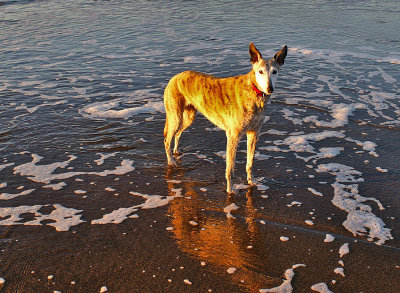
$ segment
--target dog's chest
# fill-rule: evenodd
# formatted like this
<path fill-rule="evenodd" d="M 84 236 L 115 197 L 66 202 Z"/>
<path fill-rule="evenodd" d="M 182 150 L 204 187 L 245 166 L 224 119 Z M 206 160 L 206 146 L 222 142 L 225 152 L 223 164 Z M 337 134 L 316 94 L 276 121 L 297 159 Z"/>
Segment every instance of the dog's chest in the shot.
<path fill-rule="evenodd" d="M 244 111 L 243 124 L 244 129 L 245 131 L 254 129 L 258 129 L 261 125 L 265 116 L 265 103 L 263 102 L 255 101 L 246 106 L 246 111 Z"/>

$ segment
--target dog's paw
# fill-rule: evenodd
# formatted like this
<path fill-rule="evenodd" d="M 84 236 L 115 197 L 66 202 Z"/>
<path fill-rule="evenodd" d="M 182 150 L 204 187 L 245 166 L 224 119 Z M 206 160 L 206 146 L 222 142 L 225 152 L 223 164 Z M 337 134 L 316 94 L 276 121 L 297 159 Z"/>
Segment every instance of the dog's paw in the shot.
<path fill-rule="evenodd" d="M 226 191 L 228 195 L 232 195 L 236 193 L 234 189 L 230 188 L 227 188 Z"/>
<path fill-rule="evenodd" d="M 257 182 L 252 178 L 248 178 L 247 181 L 248 185 L 252 186 L 256 186 L 257 184 Z"/>

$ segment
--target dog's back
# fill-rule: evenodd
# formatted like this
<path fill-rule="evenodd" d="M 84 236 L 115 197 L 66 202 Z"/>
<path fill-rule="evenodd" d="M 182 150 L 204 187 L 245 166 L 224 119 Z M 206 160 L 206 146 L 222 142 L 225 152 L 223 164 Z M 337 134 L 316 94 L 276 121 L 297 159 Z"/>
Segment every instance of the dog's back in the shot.
<path fill-rule="evenodd" d="M 246 89 L 250 92 L 249 82 L 245 76 L 241 76 L 225 78 L 219 78 L 206 74 L 193 71 L 185 71 L 173 77 L 168 84 L 164 93 L 164 101 L 167 114 L 178 115 L 184 112 L 185 108 L 192 106 L 217 126 L 224 130 L 231 128 L 238 128 L 239 124 L 243 125 L 244 116 L 253 112 L 253 104 L 246 102 L 250 100 L 246 93 Z"/>

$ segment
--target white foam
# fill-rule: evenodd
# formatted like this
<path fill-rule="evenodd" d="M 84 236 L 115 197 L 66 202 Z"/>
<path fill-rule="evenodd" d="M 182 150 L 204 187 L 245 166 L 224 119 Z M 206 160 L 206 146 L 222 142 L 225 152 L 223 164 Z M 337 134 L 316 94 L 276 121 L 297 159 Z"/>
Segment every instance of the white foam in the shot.
<path fill-rule="evenodd" d="M 314 222 L 310 220 L 305 220 L 305 222 L 306 224 L 311 226 L 314 225 Z"/>
<path fill-rule="evenodd" d="M 333 242 L 335 238 L 335 237 L 330 234 L 326 234 L 326 238 L 324 240 L 325 243 Z"/>
<path fill-rule="evenodd" d="M 342 268 L 335 268 L 334 271 L 334 273 L 339 274 L 344 277 L 345 277 L 344 269 Z"/>
<path fill-rule="evenodd" d="M 319 284 L 315 284 L 311 286 L 311 289 L 314 291 L 316 291 L 320 293 L 334 293 L 333 291 L 329 290 L 328 286 L 324 283 L 317 283 Z"/>
<path fill-rule="evenodd" d="M 25 110 L 30 113 L 32 114 L 32 113 L 36 112 L 39 108 L 47 106 L 53 106 L 61 104 L 63 104 L 67 103 L 67 100 L 61 100 L 56 102 L 50 103 L 44 103 L 36 106 L 30 107 L 25 106 L 27 105 L 22 105 L 15 108 L 17 110 Z"/>
<path fill-rule="evenodd" d="M 315 195 L 318 196 L 322 197 L 324 195 L 320 192 L 319 192 L 312 188 L 308 188 L 309 191 Z"/>
<path fill-rule="evenodd" d="M 388 169 L 385 169 L 380 167 L 376 167 L 376 170 L 380 172 L 384 173 L 388 172 Z"/>
<path fill-rule="evenodd" d="M 149 101 L 145 104 L 141 106 L 129 108 L 118 110 L 112 110 L 119 106 L 121 102 L 119 99 L 114 101 L 102 102 L 91 104 L 87 106 L 80 110 L 80 114 L 92 118 L 110 118 L 127 119 L 135 115 L 146 113 L 149 114 L 164 113 L 164 105 L 163 101 Z"/>
<path fill-rule="evenodd" d="M 234 274 L 235 273 L 237 269 L 235 267 L 231 267 L 227 269 L 227 273 L 230 274 Z"/>
<path fill-rule="evenodd" d="M 250 186 L 251 185 L 243 184 L 234 184 L 234 188 L 232 189 L 237 190 L 244 190 L 249 188 Z"/>
<path fill-rule="evenodd" d="M 293 265 L 292 268 L 286 270 L 284 274 L 285 279 L 283 279 L 283 283 L 280 286 L 269 289 L 260 289 L 259 292 L 264 293 L 270 292 L 281 293 L 289 293 L 293 292 L 293 288 L 291 284 L 292 280 L 294 276 L 294 269 L 298 268 L 299 267 L 305 267 L 305 265 L 303 264 L 295 264 L 297 265 Z"/>
<path fill-rule="evenodd" d="M 189 224 L 193 226 L 198 226 L 198 223 L 195 221 L 189 221 Z"/>
<path fill-rule="evenodd" d="M 27 195 L 36 190 L 34 189 L 27 189 L 29 190 L 25 190 L 19 193 L 14 194 L 6 193 L 1 193 L 0 196 L 0 200 L 9 200 L 19 196 L 22 196 Z"/>
<path fill-rule="evenodd" d="M 107 154 L 98 153 L 96 154 L 100 155 L 100 158 L 94 161 L 98 166 L 102 165 L 106 159 L 112 157 L 116 155 L 118 153 L 111 153 Z"/>
<path fill-rule="evenodd" d="M 64 182 L 58 182 L 60 183 L 52 184 L 44 185 L 43 188 L 51 188 L 56 191 L 57 190 L 61 190 L 64 186 L 68 185 Z"/>
<path fill-rule="evenodd" d="M 325 148 L 321 148 L 320 147 L 319 152 L 312 156 L 307 157 L 303 157 L 299 155 L 296 154 L 296 157 L 302 159 L 306 162 L 310 161 L 311 159 L 314 164 L 318 161 L 318 160 L 326 158 L 331 158 L 335 157 L 340 154 L 340 152 L 344 150 L 344 148 L 342 147 L 329 147 Z"/>
<path fill-rule="evenodd" d="M 226 151 L 221 151 L 214 153 L 218 156 L 224 158 L 222 159 L 226 159 Z"/>
<path fill-rule="evenodd" d="M 75 190 L 74 193 L 77 194 L 85 194 L 88 192 L 84 190 Z"/>
<path fill-rule="evenodd" d="M 12 166 L 16 163 L 9 163 L 5 164 L 0 164 L 0 171 L 10 166 Z"/>
<path fill-rule="evenodd" d="M 50 220 L 55 222 L 46 223 L 47 225 L 52 226 L 58 231 L 68 231 L 70 227 L 75 226 L 86 221 L 81 220 L 81 215 L 78 214 L 83 211 L 71 208 L 67 208 L 57 204 L 52 205 L 55 209 L 48 215 L 43 214 L 39 212 L 40 208 L 50 205 L 41 206 L 43 205 L 28 206 L 8 207 L 4 208 L 0 208 L 0 217 L 4 218 L 9 217 L 5 219 L 0 221 L 0 225 L 42 225 L 40 221 Z M 33 220 L 21 223 L 20 221 L 23 220 L 20 216 L 22 214 L 26 214 L 29 213 L 35 215 L 35 219 Z"/>
<path fill-rule="evenodd" d="M 293 117 L 298 114 L 288 109 L 284 109 L 280 111 L 284 114 L 284 118 L 292 122 L 293 124 L 298 125 L 302 125 L 303 123 L 303 121 L 301 119 Z"/>
<path fill-rule="evenodd" d="M 326 172 L 336 176 L 336 182 L 332 184 L 334 191 L 334 197 L 331 201 L 335 206 L 348 213 L 347 219 L 343 223 L 344 227 L 355 235 L 367 235 L 369 240 L 377 239 L 376 244 L 384 244 L 384 242 L 393 238 L 390 232 L 392 230 L 385 227 L 385 223 L 373 213 L 371 206 L 365 204 L 365 202 L 372 201 L 376 203 L 381 211 L 384 209 L 383 205 L 377 199 L 370 197 L 364 197 L 358 194 L 358 184 L 354 183 L 364 182 L 364 178 L 355 178 L 355 176 L 360 176 L 363 174 L 351 167 L 336 163 L 331 163 L 329 164 L 322 164 L 317 167 L 316 172 Z"/>
<path fill-rule="evenodd" d="M 174 184 L 179 184 L 183 182 L 181 180 L 169 179 L 171 180 L 167 180 L 167 182 Z"/>
<path fill-rule="evenodd" d="M 346 243 L 342 245 L 339 250 L 339 254 L 341 258 L 345 255 L 349 253 L 350 252 L 349 247 L 349 243 Z"/>
<path fill-rule="evenodd" d="M 267 134 L 274 135 L 287 135 L 287 132 L 286 131 L 282 131 L 274 129 L 269 129 L 268 131 L 260 134 L 260 136 L 265 133 Z"/>
<path fill-rule="evenodd" d="M 333 128 L 342 127 L 348 123 L 348 117 L 351 116 L 356 109 L 363 109 L 367 107 L 365 105 L 360 103 L 346 104 L 340 103 L 342 104 L 333 104 L 332 107 L 332 111 L 331 115 L 334 119 L 331 121 L 320 121 L 317 116 L 311 116 L 304 118 L 305 123 L 306 122 L 312 122 L 321 127 L 326 127 Z"/>
<path fill-rule="evenodd" d="M 102 293 L 109 291 L 107 290 L 109 289 L 105 286 L 103 286 L 101 287 L 99 292 Z"/>
<path fill-rule="evenodd" d="M 260 183 L 256 183 L 257 190 L 261 191 L 265 191 L 269 189 L 269 187 Z"/>
<path fill-rule="evenodd" d="M 377 146 L 374 142 L 368 141 L 361 142 L 361 141 L 350 138 L 346 138 L 347 141 L 356 143 L 358 145 L 362 147 L 364 151 L 368 151 L 370 155 L 372 155 L 376 157 L 380 157 L 379 156 L 375 151 L 376 151 L 376 146 Z"/>
<path fill-rule="evenodd" d="M 239 207 L 234 203 L 233 203 L 229 205 L 224 208 L 224 212 L 226 213 L 226 216 L 229 220 L 229 218 L 235 219 L 235 218 L 231 213 L 231 212 L 239 209 Z"/>
<path fill-rule="evenodd" d="M 181 189 L 171 189 L 175 192 L 174 196 L 149 195 L 131 191 L 130 194 L 136 196 L 140 196 L 146 200 L 141 204 L 126 208 L 120 208 L 102 216 L 102 218 L 98 219 L 92 220 L 91 224 L 106 224 L 111 223 L 118 224 L 129 218 L 136 218 L 139 216 L 135 214 L 132 214 L 140 209 L 151 209 L 156 208 L 167 205 L 171 201 L 177 197 L 181 197 Z"/>
<path fill-rule="evenodd" d="M 32 153 L 32 162 L 25 163 L 18 166 L 14 167 L 14 174 L 18 174 L 22 176 L 27 176 L 27 178 L 35 182 L 43 183 L 48 184 L 55 180 L 62 180 L 73 177 L 83 175 L 95 175 L 99 176 L 118 175 L 122 175 L 130 172 L 134 170 L 133 161 L 125 159 L 126 160 L 122 160 L 121 165 L 116 167 L 114 170 L 106 170 L 98 172 L 70 172 L 53 174 L 56 169 L 62 168 L 62 169 L 67 167 L 71 161 L 72 161 L 78 158 L 74 156 L 70 156 L 69 155 L 70 159 L 66 161 L 53 163 L 45 165 L 38 165 L 38 163 L 44 158 L 40 156 Z"/>
<path fill-rule="evenodd" d="M 259 191 L 265 191 L 269 189 L 269 187 L 260 183 L 258 183 L 264 179 L 264 177 L 260 177 L 255 179 L 255 185 Z M 247 189 L 251 187 L 251 185 L 245 184 L 234 184 L 233 190 L 243 190 Z"/>
<path fill-rule="evenodd" d="M 301 152 L 316 153 L 314 147 L 309 143 L 314 142 L 321 141 L 328 138 L 343 138 L 346 136 L 342 133 L 337 131 L 329 131 L 328 130 L 318 133 L 303 134 L 297 135 L 291 135 L 283 140 L 278 140 L 273 143 L 276 145 L 287 145 L 291 151 L 296 152 Z"/>
<path fill-rule="evenodd" d="M 4 188 L 7 187 L 7 182 L 3 182 L 5 183 L 0 183 L 0 188 Z"/>
<path fill-rule="evenodd" d="M 111 213 L 103 215 L 102 219 L 98 219 L 92 220 L 91 224 L 107 224 L 111 223 L 114 224 L 118 224 L 122 222 L 128 218 L 136 218 L 136 216 L 138 215 L 132 214 L 138 210 L 135 205 L 132 207 L 124 208 L 120 208 L 111 212 Z"/>
<path fill-rule="evenodd" d="M 254 158 L 257 160 L 266 160 L 271 158 L 272 156 L 259 153 L 261 152 L 256 151 L 255 154 Z"/>
<path fill-rule="evenodd" d="M 287 205 L 289 207 L 296 206 L 300 206 L 303 204 L 301 202 L 297 201 L 292 201 L 291 203 Z"/>
<path fill-rule="evenodd" d="M 280 239 L 282 242 L 285 242 L 289 240 L 289 238 L 285 236 L 281 236 Z"/>
<path fill-rule="evenodd" d="M 329 163 L 327 164 L 321 164 L 317 166 L 316 172 L 325 172 L 336 176 L 336 182 L 349 183 L 353 183 L 364 182 L 364 179 L 360 177 L 356 179 L 355 176 L 360 176 L 363 174 L 352 167 L 348 166 L 338 163 Z"/>

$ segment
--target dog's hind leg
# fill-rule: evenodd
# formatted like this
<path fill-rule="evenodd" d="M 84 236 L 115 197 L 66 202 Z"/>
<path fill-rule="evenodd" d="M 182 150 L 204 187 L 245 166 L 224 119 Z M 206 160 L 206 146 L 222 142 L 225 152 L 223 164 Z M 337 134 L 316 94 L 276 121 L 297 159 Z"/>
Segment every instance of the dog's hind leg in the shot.
<path fill-rule="evenodd" d="M 249 131 L 245 134 L 247 134 L 247 160 L 246 167 L 247 177 L 247 181 L 249 185 L 255 185 L 255 182 L 252 173 L 252 169 L 254 156 L 256 145 L 258 139 L 259 133 L 256 131 Z"/>
<path fill-rule="evenodd" d="M 165 122 L 164 133 L 164 142 L 165 152 L 167 157 L 168 165 L 173 166 L 177 165 L 176 164 L 171 152 L 171 143 L 172 139 L 177 132 L 179 128 L 179 124 L 177 124 L 175 119 L 174 117 L 174 121 L 170 121 L 169 115 L 167 113 L 166 124 Z"/>
<path fill-rule="evenodd" d="M 175 135 L 175 142 L 173 152 L 175 154 L 179 154 L 178 145 L 179 147 L 179 140 L 183 131 L 189 127 L 191 125 L 195 118 L 197 111 L 194 107 L 195 106 L 188 104 L 190 105 L 185 105 L 182 120 L 181 126 Z"/>
<path fill-rule="evenodd" d="M 227 193 L 233 193 L 232 186 L 232 178 L 234 171 L 235 167 L 236 153 L 239 140 L 241 135 L 238 133 L 227 131 L 226 133 L 227 139 L 226 160 L 226 170 L 225 174 L 227 183 L 227 190 L 226 188 Z"/>
<path fill-rule="evenodd" d="M 169 84 L 164 93 L 164 102 L 166 113 L 166 120 L 164 130 L 164 142 L 165 152 L 167 157 L 168 165 L 175 166 L 176 164 L 171 152 L 171 142 L 173 138 L 182 126 L 183 114 L 184 103 L 184 99 L 182 95 L 178 93 L 174 94 Z"/>

